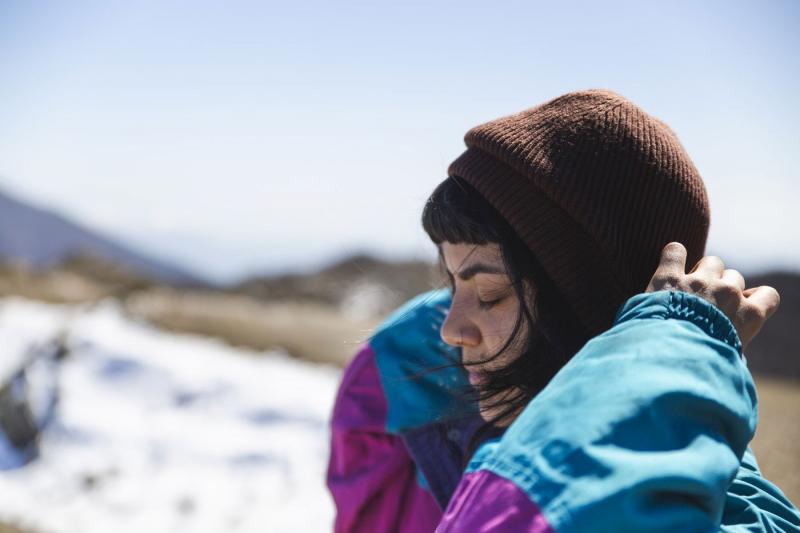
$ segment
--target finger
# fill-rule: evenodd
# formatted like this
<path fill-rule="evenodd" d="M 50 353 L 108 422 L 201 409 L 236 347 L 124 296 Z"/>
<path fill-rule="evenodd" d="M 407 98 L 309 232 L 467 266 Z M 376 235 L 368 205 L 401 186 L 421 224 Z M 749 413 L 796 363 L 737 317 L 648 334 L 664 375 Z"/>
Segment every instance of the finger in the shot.
<path fill-rule="evenodd" d="M 681 275 L 685 274 L 685 265 L 687 253 L 686 249 L 680 242 L 669 242 L 662 250 L 660 262 L 657 270 L 662 274 L 671 273 L 674 275 Z"/>
<path fill-rule="evenodd" d="M 743 295 L 747 298 L 747 301 L 759 306 L 765 310 L 767 319 L 778 309 L 780 302 L 780 296 L 777 290 L 769 286 L 758 286 L 760 287 L 750 288 L 743 291 Z"/>
<path fill-rule="evenodd" d="M 741 273 L 736 270 L 732 269 L 725 269 L 722 275 L 721 279 L 737 287 L 742 293 L 745 289 L 745 281 Z"/>
<path fill-rule="evenodd" d="M 692 272 L 703 272 L 712 275 L 716 278 L 721 278 L 725 270 L 723 261 L 717 256 L 705 256 L 699 260 Z"/>

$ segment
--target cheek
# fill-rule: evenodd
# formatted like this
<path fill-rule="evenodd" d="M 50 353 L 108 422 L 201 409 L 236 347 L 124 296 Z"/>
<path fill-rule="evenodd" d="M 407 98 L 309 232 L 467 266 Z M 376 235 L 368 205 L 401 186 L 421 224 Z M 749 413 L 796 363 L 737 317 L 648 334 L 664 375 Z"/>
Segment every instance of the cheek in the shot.
<path fill-rule="evenodd" d="M 498 348 L 502 346 L 508 339 L 512 333 L 518 317 L 518 305 L 515 300 L 507 304 L 499 305 L 485 316 L 483 328 L 485 332 L 484 336 L 486 340 L 487 345 Z"/>

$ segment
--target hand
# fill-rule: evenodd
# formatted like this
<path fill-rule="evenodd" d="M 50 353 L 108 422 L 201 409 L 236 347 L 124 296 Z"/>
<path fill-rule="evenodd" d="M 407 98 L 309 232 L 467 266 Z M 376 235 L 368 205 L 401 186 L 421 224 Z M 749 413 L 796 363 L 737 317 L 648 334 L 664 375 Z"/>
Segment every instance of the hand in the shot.
<path fill-rule="evenodd" d="M 780 303 L 780 295 L 774 287 L 764 286 L 745 289 L 745 280 L 737 270 L 725 269 L 723 261 L 718 256 L 706 256 L 699 260 L 689 273 L 685 274 L 687 251 L 680 242 L 671 242 L 663 248 L 659 265 L 645 292 L 653 292 L 661 290 L 672 290 L 681 291 L 696 295 L 708 301 L 719 309 L 730 319 L 737 331 L 744 350 L 749 342 L 757 335 L 763 325 L 777 309 Z"/>

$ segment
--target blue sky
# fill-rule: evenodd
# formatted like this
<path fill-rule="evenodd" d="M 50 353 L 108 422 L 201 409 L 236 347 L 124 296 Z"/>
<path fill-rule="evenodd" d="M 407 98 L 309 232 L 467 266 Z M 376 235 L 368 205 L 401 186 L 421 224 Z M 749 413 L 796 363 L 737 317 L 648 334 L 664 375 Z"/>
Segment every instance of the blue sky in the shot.
<path fill-rule="evenodd" d="M 795 1 L 623 2 L 284 2 L 200 1 L 187 2 L 2 2 L 0 16 L 0 186 L 21 197 L 54 208 L 82 222 L 222 280 L 253 272 L 312 267 L 358 248 L 393 256 L 432 256 L 432 248 L 418 224 L 422 203 L 463 147 L 463 133 L 476 124 L 532 106 L 568 91 L 596 87 L 615 89 L 675 129 L 704 178 L 711 198 L 712 224 L 708 250 L 744 272 L 771 267 L 800 268 L 800 133 L 800 3 Z"/>

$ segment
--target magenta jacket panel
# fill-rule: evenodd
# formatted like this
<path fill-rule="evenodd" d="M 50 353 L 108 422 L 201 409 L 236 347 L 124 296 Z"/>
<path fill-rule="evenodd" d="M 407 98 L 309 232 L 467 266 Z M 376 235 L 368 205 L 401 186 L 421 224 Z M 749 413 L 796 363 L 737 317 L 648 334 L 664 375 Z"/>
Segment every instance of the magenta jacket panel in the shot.
<path fill-rule="evenodd" d="M 373 350 L 366 344 L 347 368 L 335 402 L 331 425 L 331 451 L 327 475 L 327 484 L 337 509 L 334 528 L 335 532 L 383 532 L 396 531 L 433 532 L 441 519 L 442 513 L 432 494 L 419 483 L 417 469 L 401 437 L 387 432 L 387 401 L 382 388 Z"/>

